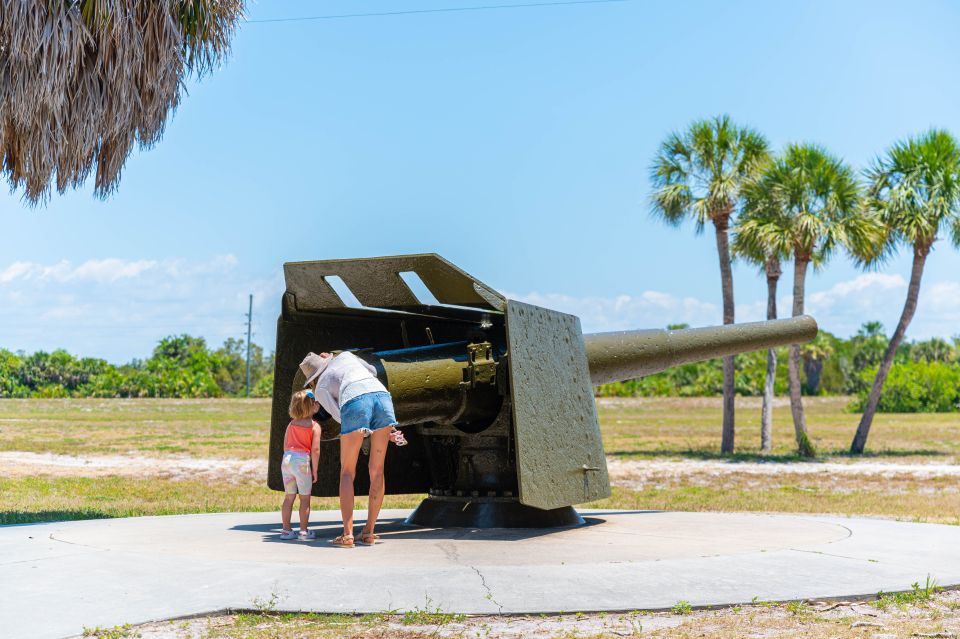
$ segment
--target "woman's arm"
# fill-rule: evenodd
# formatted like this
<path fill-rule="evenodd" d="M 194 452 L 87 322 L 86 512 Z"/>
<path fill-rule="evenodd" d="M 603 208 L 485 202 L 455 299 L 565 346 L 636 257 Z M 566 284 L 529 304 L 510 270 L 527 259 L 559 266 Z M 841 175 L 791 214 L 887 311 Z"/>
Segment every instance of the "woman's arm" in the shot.
<path fill-rule="evenodd" d="M 317 400 L 328 414 L 339 423 L 341 420 L 338 402 L 335 401 L 329 391 L 324 384 L 318 383 L 315 388 L 314 393 Z"/>
<path fill-rule="evenodd" d="M 320 425 L 314 421 L 312 426 L 313 432 L 311 452 L 312 478 L 313 482 L 316 483 L 318 478 L 318 468 L 320 453 L 320 440 L 322 435 L 322 431 Z"/>

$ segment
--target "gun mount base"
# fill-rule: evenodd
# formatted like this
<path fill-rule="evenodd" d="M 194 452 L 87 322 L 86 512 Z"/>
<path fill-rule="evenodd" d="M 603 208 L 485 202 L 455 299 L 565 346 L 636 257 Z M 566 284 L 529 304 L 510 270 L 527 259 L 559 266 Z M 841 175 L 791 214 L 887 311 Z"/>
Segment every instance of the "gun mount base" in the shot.
<path fill-rule="evenodd" d="M 583 519 L 572 506 L 568 506 L 549 510 L 544 510 L 521 504 L 518 500 L 510 498 L 488 497 L 453 497 L 429 496 L 405 520 L 406 524 L 432 528 L 449 527 L 478 528 L 549 528 L 574 527 L 586 524 Z"/>

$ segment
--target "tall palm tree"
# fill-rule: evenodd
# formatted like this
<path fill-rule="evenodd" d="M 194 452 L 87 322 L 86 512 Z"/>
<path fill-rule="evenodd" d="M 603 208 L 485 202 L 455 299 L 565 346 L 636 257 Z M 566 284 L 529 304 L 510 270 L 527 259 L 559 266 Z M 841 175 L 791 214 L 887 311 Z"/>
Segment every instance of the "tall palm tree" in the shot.
<path fill-rule="evenodd" d="M 743 209 L 737 224 L 733 244 L 734 255 L 747 260 L 761 268 L 767 280 L 767 320 L 777 319 L 777 308 L 776 301 L 778 282 L 782 274 L 782 261 L 790 258 L 792 245 L 787 225 L 775 222 L 782 213 L 779 209 L 770 182 L 757 179 L 747 183 L 743 190 L 744 200 Z M 767 363 L 761 414 L 761 453 L 769 453 L 772 449 L 772 419 L 777 360 L 776 348 L 769 348 L 767 354 Z"/>
<path fill-rule="evenodd" d="M 159 141 L 169 114 L 179 103 L 187 76 L 193 72 L 200 76 L 218 64 L 228 52 L 230 38 L 242 14 L 244 0 L 0 0 L 0 173 L 33 204 L 46 198 L 53 186 L 61 193 L 84 182 L 90 173 L 95 172 L 95 193 L 102 198 L 116 188 L 122 168 L 135 143 L 144 149 Z"/>
<path fill-rule="evenodd" d="M 872 217 L 860 214 L 860 199 L 859 186 L 851 168 L 819 146 L 807 144 L 792 144 L 771 163 L 750 189 L 764 195 L 758 210 L 745 221 L 747 236 L 754 235 L 757 246 L 770 246 L 789 252 L 794 262 L 794 274 L 792 315 L 803 315 L 805 303 L 805 281 L 809 265 L 817 267 L 825 263 L 838 246 L 845 247 L 862 262 L 868 260 L 880 234 L 880 226 Z M 815 451 L 808 435 L 802 403 L 800 377 L 800 350 L 798 345 L 792 345 L 789 350 L 788 365 L 791 409 L 799 455 L 813 456 Z"/>
<path fill-rule="evenodd" d="M 883 386 L 896 352 L 915 313 L 924 266 L 929 253 L 940 234 L 949 234 L 954 246 L 960 246 L 960 145 L 950 133 L 942 130 L 931 130 L 923 134 L 895 144 L 884 157 L 877 160 L 867 173 L 869 184 L 867 206 L 880 217 L 887 231 L 885 250 L 895 250 L 901 244 L 913 248 L 913 262 L 906 300 L 897 326 L 885 351 L 851 446 L 851 454 L 862 454 L 879 401 Z"/>
<path fill-rule="evenodd" d="M 738 126 L 726 115 L 693 122 L 685 132 L 672 134 L 662 142 L 651 168 L 651 180 L 654 190 L 651 198 L 653 214 L 672 225 L 678 225 L 688 218 L 693 218 L 699 234 L 708 222 L 713 223 L 720 266 L 723 304 L 723 323 L 734 323 L 734 297 L 728 234 L 732 219 L 740 203 L 740 190 L 745 181 L 753 177 L 768 158 L 767 143 L 764 137 L 752 129 Z M 721 452 L 733 453 L 735 436 L 734 413 L 734 356 L 723 357 L 723 418 Z"/>

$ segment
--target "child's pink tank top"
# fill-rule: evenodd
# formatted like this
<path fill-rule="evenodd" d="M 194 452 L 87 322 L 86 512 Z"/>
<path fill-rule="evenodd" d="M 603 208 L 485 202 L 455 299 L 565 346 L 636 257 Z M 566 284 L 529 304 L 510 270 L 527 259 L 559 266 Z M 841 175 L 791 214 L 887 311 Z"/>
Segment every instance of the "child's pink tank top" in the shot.
<path fill-rule="evenodd" d="M 311 453 L 313 433 L 312 423 L 305 426 L 296 424 L 291 421 L 288 425 L 285 435 L 284 446 L 284 452 L 296 452 Z"/>

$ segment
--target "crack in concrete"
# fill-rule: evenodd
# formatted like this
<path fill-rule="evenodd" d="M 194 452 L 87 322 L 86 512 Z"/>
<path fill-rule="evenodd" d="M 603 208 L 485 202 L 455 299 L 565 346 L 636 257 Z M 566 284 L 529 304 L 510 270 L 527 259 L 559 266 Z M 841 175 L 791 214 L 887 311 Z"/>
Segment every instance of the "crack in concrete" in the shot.
<path fill-rule="evenodd" d="M 87 553 L 75 552 L 74 553 L 58 554 L 40 557 L 35 557 L 27 559 L 21 559 L 17 560 L 0 562 L 0 566 L 6 566 L 25 563 L 35 563 L 52 560 L 79 556 L 83 556 Z"/>
<path fill-rule="evenodd" d="M 503 615 L 503 605 L 495 599 L 494 599 L 492 591 L 487 583 L 485 578 L 481 571 L 476 567 L 471 565 L 470 567 L 480 578 L 482 587 L 486 590 L 487 594 L 484 598 L 495 604 L 498 608 L 498 615 Z"/>
<path fill-rule="evenodd" d="M 97 546 L 64 540 L 65 539 L 60 539 L 54 536 L 57 533 L 50 533 L 48 537 L 51 541 L 79 547 L 88 548 L 103 552 L 109 552 L 110 548 L 104 548 Z"/>
<path fill-rule="evenodd" d="M 797 549 L 798 548 L 789 548 L 790 551 L 812 554 L 816 554 L 826 556 L 840 558 L 857 561 L 872 563 L 880 563 L 879 560 L 867 558 L 847 556 L 833 553 L 828 553 L 821 551 Z"/>

